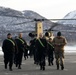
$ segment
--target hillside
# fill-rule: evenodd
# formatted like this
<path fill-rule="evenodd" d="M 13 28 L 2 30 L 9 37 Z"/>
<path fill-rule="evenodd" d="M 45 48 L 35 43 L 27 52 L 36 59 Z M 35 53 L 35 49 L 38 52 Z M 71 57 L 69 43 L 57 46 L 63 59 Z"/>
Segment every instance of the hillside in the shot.
<path fill-rule="evenodd" d="M 4 39 L 5 38 L 7 33 L 9 32 L 13 34 L 14 34 L 13 37 L 19 34 L 15 32 L 25 32 L 25 36 L 27 36 L 29 32 L 34 31 L 35 30 L 35 26 L 36 22 L 34 21 L 35 17 L 37 19 L 47 19 L 43 17 L 37 13 L 33 11 L 28 10 L 22 11 L 18 11 L 13 9 L 2 7 L 0 7 L 0 33 L 1 39 Z M 51 27 L 53 23 L 51 21 L 47 20 L 48 21 L 43 21 L 43 28 L 45 29 L 49 29 Z M 26 38 L 27 40 L 27 37 Z"/>

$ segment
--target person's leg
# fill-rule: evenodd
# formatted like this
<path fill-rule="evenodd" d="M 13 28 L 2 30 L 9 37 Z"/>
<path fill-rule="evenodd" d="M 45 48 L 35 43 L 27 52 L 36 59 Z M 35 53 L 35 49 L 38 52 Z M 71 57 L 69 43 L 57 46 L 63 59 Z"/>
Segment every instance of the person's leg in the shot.
<path fill-rule="evenodd" d="M 53 64 L 53 59 L 54 61 L 53 52 L 51 52 L 50 57 L 50 61 L 52 66 Z"/>
<path fill-rule="evenodd" d="M 60 61 L 59 56 L 59 52 L 57 51 L 55 51 L 55 56 L 56 62 L 57 70 L 59 70 L 59 59 Z"/>
<path fill-rule="evenodd" d="M 42 69 L 45 70 L 45 63 L 46 65 L 45 60 L 45 55 L 43 55 L 42 58 Z"/>
<path fill-rule="evenodd" d="M 22 60 L 23 56 L 23 53 L 20 53 L 19 56 L 19 62 L 18 69 L 21 69 Z"/>
<path fill-rule="evenodd" d="M 61 70 L 65 69 L 64 68 L 64 58 L 62 56 L 60 59 Z"/>
<path fill-rule="evenodd" d="M 61 70 L 65 69 L 64 68 L 64 51 L 62 51 L 61 50 L 60 54 L 59 58 L 60 56 L 60 60 Z"/>
<path fill-rule="evenodd" d="M 59 58 L 56 58 L 56 60 L 57 70 L 59 70 Z"/>
<path fill-rule="evenodd" d="M 15 63 L 16 67 L 18 67 L 19 61 L 19 56 L 20 55 L 16 54 L 15 59 Z"/>
<path fill-rule="evenodd" d="M 14 55 L 12 53 L 9 57 L 9 70 L 12 71 L 12 68 L 14 59 Z"/>
<path fill-rule="evenodd" d="M 5 69 L 7 69 L 8 59 L 8 55 L 6 54 L 4 54 L 4 63 L 5 67 L 4 65 Z"/>
<path fill-rule="evenodd" d="M 51 63 L 50 60 L 51 62 L 50 56 L 49 54 L 48 57 L 48 64 L 50 67 Z"/>
<path fill-rule="evenodd" d="M 42 58 L 43 57 L 39 56 L 39 62 L 40 70 L 42 70 Z"/>

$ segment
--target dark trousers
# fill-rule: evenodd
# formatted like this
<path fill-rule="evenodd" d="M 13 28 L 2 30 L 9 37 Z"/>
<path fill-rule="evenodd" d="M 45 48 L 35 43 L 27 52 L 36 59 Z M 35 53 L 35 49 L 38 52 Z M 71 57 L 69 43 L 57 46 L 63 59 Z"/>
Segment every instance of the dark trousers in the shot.
<path fill-rule="evenodd" d="M 4 63 L 6 67 L 9 62 L 9 68 L 12 68 L 14 57 L 14 53 L 4 53 Z"/>
<path fill-rule="evenodd" d="M 48 62 L 50 66 L 52 62 L 53 65 L 53 62 L 54 58 L 52 54 L 49 54 L 48 57 Z"/>
<path fill-rule="evenodd" d="M 19 65 L 20 66 L 22 62 L 23 52 L 19 52 L 16 56 L 16 65 Z"/>
<path fill-rule="evenodd" d="M 37 62 L 37 50 L 34 50 L 34 62 Z"/>
<path fill-rule="evenodd" d="M 40 66 L 45 66 L 45 55 L 41 55 L 40 54 L 39 59 Z"/>
<path fill-rule="evenodd" d="M 24 57 L 25 59 L 28 58 L 28 52 L 27 48 L 24 52 Z"/>

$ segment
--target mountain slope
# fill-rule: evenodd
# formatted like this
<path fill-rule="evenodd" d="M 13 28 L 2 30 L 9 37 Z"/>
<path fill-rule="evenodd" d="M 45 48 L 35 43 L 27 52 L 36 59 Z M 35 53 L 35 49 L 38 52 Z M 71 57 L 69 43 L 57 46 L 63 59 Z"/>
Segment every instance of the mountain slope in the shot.
<path fill-rule="evenodd" d="M 75 20 L 62 20 L 58 22 L 62 24 L 66 24 L 75 25 L 76 27 L 76 14 L 76 10 L 74 11 L 73 11 L 67 14 L 63 19 L 75 19 Z"/>
<path fill-rule="evenodd" d="M 36 22 L 35 23 L 34 19 L 47 19 L 37 13 L 29 10 L 21 11 L 14 10 L 9 8 L 0 7 L 0 34 L 1 40 L 5 38 L 7 33 L 10 32 L 13 34 L 14 34 L 14 36 L 18 35 L 19 34 L 15 32 L 25 32 L 24 35 L 27 40 L 29 40 L 28 34 L 29 32 L 27 31 L 31 31 L 30 32 L 35 30 L 35 26 Z M 62 24 L 55 27 L 54 28 L 55 30 L 59 30 L 57 31 L 55 31 L 54 34 L 55 36 L 57 32 L 60 31 L 63 33 L 61 34 L 67 37 L 65 38 L 69 39 L 67 40 L 72 42 L 75 41 L 76 34 L 72 32 L 73 33 L 66 32 L 66 30 L 74 30 L 75 32 L 76 28 L 76 27 L 73 27 L 76 25 L 72 26 L 74 25 L 68 26 L 68 23 L 74 23 L 75 24 L 75 22 L 73 22 L 73 19 L 72 22 L 68 22 L 68 20 L 66 21 L 62 21 L 64 20 L 58 22 L 59 25 L 59 23 Z M 51 28 L 54 24 L 54 23 L 48 20 L 46 21 L 47 20 L 43 21 L 43 29 L 47 29 Z M 65 19 L 69 18 L 69 19 L 73 17 L 74 19 L 75 17 L 75 12 L 76 14 L 75 10 L 72 15 L 71 12 L 64 17 Z M 66 25 L 63 25 L 64 24 Z M 62 31 L 63 30 L 65 31 Z"/>
<path fill-rule="evenodd" d="M 25 32 L 27 35 L 29 32 L 27 34 L 27 31 L 31 31 L 30 32 L 34 30 L 35 30 L 35 23 L 37 23 L 33 20 L 36 18 L 37 19 L 45 19 L 45 18 L 35 12 L 29 10 L 21 11 L 17 11 L 9 8 L 1 7 L 0 8 L 0 35 L 1 37 L 5 37 L 8 32 L 12 32 L 14 34 L 18 34 L 14 32 Z M 43 21 L 43 28 L 46 29 L 47 29 L 51 27 L 53 23 L 52 22 L 48 20 L 49 21 Z"/>
<path fill-rule="evenodd" d="M 76 40 L 75 36 L 76 38 L 76 11 L 73 11 L 69 13 L 65 16 L 64 16 L 63 20 L 59 20 L 57 23 L 59 24 L 57 27 L 53 28 L 62 32 L 62 36 L 63 35 L 67 38 L 68 42 L 75 43 L 75 38 Z M 69 18 L 71 20 L 68 20 Z M 65 20 L 66 18 L 67 20 Z"/>

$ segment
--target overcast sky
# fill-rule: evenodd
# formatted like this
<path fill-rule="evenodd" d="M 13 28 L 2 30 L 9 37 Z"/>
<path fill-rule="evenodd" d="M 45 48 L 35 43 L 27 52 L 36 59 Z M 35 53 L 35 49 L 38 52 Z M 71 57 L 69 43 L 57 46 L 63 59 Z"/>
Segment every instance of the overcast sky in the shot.
<path fill-rule="evenodd" d="M 23 11 L 24 10 L 31 10 L 36 12 L 45 17 L 49 19 L 58 19 L 56 18 L 61 19 L 66 15 L 66 14 L 72 11 L 76 10 L 76 1 L 74 0 L 0 0 L 0 6 L 2 6 L 10 8 L 17 10 Z"/>

